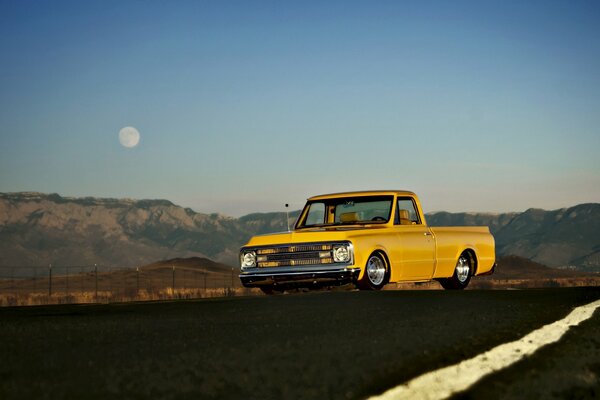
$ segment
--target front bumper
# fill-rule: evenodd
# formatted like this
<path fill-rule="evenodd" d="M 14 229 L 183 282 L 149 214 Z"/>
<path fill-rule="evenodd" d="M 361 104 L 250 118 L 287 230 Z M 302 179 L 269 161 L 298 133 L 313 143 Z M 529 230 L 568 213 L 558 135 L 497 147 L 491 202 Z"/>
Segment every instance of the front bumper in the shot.
<path fill-rule="evenodd" d="M 244 271 L 238 276 L 245 287 L 264 287 L 268 286 L 293 287 L 305 287 L 318 286 L 339 285 L 356 282 L 360 273 L 360 268 L 338 267 L 340 268 L 323 270 L 322 267 L 315 269 L 305 267 L 296 269 L 286 268 L 278 272 L 277 268 L 256 268 L 249 271 Z"/>

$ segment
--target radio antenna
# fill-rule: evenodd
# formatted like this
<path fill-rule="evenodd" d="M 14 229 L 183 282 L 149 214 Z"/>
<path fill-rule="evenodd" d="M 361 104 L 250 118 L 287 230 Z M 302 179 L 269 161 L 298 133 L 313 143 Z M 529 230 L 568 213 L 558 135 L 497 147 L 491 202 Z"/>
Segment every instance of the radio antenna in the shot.
<path fill-rule="evenodd" d="M 289 217 L 289 204 L 286 203 L 285 205 L 286 211 L 286 219 L 287 227 L 287 231 L 290 232 Z"/>

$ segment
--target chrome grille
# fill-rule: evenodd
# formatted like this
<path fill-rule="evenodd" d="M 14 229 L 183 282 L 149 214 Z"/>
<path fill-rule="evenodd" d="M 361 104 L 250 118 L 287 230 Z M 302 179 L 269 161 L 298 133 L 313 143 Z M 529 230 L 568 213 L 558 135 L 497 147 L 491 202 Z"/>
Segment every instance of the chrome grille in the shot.
<path fill-rule="evenodd" d="M 334 262 L 331 252 L 333 248 L 333 244 L 303 244 L 301 245 L 287 245 L 265 248 L 260 248 L 256 250 L 257 258 L 257 264 L 259 268 L 272 267 L 296 266 L 313 265 L 319 265 L 330 264 Z"/>
<path fill-rule="evenodd" d="M 284 246 L 269 248 L 257 249 L 257 255 L 264 255 L 284 253 L 297 253 L 302 252 L 321 251 L 332 250 L 332 244 L 310 244 L 308 245 L 294 245 Z"/>
<path fill-rule="evenodd" d="M 269 261 L 281 261 L 289 259 L 297 260 L 304 259 L 319 259 L 319 252 L 302 252 L 300 253 L 285 253 L 275 254 L 267 256 Z"/>

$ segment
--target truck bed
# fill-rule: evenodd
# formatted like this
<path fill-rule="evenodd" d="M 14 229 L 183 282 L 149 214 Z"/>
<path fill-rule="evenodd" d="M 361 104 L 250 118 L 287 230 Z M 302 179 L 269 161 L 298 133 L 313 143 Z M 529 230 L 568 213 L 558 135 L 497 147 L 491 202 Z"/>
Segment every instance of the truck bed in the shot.
<path fill-rule="evenodd" d="M 467 248 L 474 250 L 477 257 L 476 275 L 483 274 L 491 270 L 495 262 L 495 244 L 493 236 L 490 233 L 488 227 L 482 226 L 470 227 L 456 226 L 454 227 L 430 227 L 436 242 L 436 266 L 434 274 L 434 278 L 448 276 L 454 268 L 456 263 L 457 258 L 464 249 L 457 247 L 457 243 L 461 243 Z"/>

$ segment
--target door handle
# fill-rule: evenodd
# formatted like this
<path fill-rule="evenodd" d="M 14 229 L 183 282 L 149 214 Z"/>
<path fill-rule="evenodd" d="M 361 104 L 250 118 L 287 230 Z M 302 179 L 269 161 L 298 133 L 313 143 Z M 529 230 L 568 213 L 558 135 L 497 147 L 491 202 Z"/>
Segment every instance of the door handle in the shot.
<path fill-rule="evenodd" d="M 432 236 L 432 233 L 430 232 L 424 232 L 424 236 Z"/>

